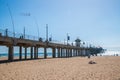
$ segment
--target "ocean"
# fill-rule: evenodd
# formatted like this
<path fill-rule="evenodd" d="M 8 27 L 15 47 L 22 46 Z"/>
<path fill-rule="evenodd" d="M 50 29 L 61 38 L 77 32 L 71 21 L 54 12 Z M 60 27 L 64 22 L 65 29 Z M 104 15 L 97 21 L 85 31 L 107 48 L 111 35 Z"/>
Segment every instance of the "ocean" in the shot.
<path fill-rule="evenodd" d="M 0 53 L 0 57 L 8 57 L 8 53 Z M 38 53 L 38 56 L 43 57 L 44 55 L 44 53 Z M 19 53 L 14 53 L 14 57 L 19 57 Z M 52 53 L 47 53 L 48 58 L 49 57 L 52 57 Z M 27 56 L 30 56 L 32 54 L 28 53 L 27 52 Z M 23 58 L 25 55 L 23 52 L 22 54 Z M 33 55 L 34 55 L 34 54 L 33 53 Z"/>
<path fill-rule="evenodd" d="M 119 57 L 120 55 L 120 51 L 105 51 L 107 52 L 101 54 L 104 56 L 115 56 L 117 53 Z M 0 57 L 8 57 L 8 53 L 0 53 Z M 39 58 L 40 57 L 43 57 L 44 55 L 44 53 L 38 53 Z M 52 57 L 52 53 L 50 52 L 48 52 L 47 55 L 48 57 Z M 19 57 L 19 53 L 14 53 L 14 57 Z M 28 58 L 31 54 L 29 53 L 27 53 Z M 25 55 L 23 52 L 22 54 L 23 58 Z M 33 55 L 34 55 L 34 54 L 33 53 Z M 57 54 L 56 55 L 57 57 Z"/>

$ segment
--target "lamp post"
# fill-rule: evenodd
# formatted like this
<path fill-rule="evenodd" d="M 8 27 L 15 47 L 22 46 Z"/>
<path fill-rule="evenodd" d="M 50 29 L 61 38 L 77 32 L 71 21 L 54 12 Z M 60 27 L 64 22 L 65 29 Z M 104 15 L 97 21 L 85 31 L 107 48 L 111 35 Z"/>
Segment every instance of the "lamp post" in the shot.
<path fill-rule="evenodd" d="M 70 40 L 70 37 L 67 32 L 67 46 L 68 44 L 68 40 Z"/>
<path fill-rule="evenodd" d="M 24 40 L 25 38 L 25 26 L 23 32 L 24 33 L 23 36 Z"/>
<path fill-rule="evenodd" d="M 46 24 L 46 42 L 48 42 L 48 24 Z"/>

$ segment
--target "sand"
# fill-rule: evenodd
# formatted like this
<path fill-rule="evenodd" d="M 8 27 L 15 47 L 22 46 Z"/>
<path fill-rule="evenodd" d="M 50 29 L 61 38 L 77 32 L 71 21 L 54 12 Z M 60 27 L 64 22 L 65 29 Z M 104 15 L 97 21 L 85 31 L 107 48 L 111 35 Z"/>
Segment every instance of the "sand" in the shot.
<path fill-rule="evenodd" d="M 107 56 L 103 57 L 93 57 L 90 59 L 83 57 L 64 58 L 41 59 L 35 60 L 22 61 L 7 63 L 0 64 L 0 80 L 120 80 L 120 57 L 110 56 Z M 96 62 L 98 64 L 89 64 L 87 63 L 91 60 L 92 60 Z"/>

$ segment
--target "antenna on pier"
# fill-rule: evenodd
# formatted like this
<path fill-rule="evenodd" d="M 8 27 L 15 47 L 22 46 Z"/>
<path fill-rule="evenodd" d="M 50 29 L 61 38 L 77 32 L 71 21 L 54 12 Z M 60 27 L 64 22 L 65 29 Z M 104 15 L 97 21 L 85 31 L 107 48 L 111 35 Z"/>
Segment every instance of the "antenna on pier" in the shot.
<path fill-rule="evenodd" d="M 7 5 L 8 9 L 11 19 L 13 27 L 13 37 L 15 37 L 15 33 L 14 22 L 11 10 L 8 4 Z"/>

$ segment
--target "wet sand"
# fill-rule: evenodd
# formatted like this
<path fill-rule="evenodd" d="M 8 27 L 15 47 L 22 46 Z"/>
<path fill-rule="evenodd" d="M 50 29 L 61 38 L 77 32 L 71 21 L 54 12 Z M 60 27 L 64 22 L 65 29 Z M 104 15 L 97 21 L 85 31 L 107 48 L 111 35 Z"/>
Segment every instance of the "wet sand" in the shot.
<path fill-rule="evenodd" d="M 93 57 L 90 59 L 83 57 L 64 58 L 41 59 L 35 60 L 22 61 L 7 63 L 0 64 L 0 80 L 120 80 L 120 57 L 116 56 L 106 56 L 102 57 Z M 89 64 L 87 63 L 91 60 L 92 60 L 96 62 L 98 64 Z"/>

